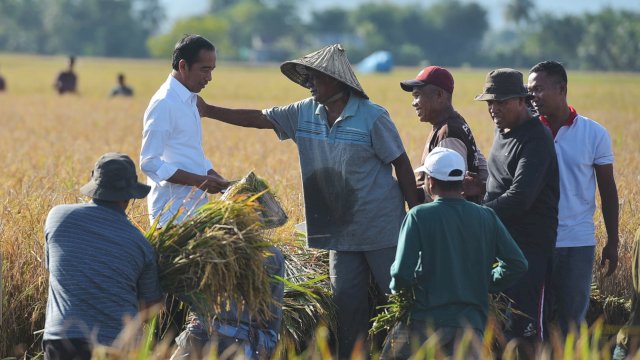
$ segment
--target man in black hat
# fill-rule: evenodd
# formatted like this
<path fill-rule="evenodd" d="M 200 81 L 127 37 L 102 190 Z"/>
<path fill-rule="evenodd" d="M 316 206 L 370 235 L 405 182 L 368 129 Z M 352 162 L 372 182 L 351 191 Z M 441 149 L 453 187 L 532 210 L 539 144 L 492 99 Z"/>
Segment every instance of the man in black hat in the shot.
<path fill-rule="evenodd" d="M 92 173 L 91 180 L 80 189 L 81 193 L 92 198 L 90 203 L 58 205 L 49 212 L 45 225 L 45 265 L 49 272 L 49 287 L 43 343 L 44 359 L 90 359 L 93 346 L 98 344 L 112 346 L 123 328 L 124 320 L 134 318 L 138 313 L 151 305 L 159 303 L 162 298 L 154 249 L 137 227 L 130 222 L 125 211 L 131 200 L 144 198 L 150 190 L 149 186 L 138 182 L 134 163 L 126 154 L 107 153 L 98 160 Z"/>
<path fill-rule="evenodd" d="M 415 180 L 410 162 L 396 128 L 386 110 L 370 101 L 354 74 L 344 50 L 338 43 L 281 65 L 282 73 L 296 83 L 310 90 L 311 97 L 288 105 L 262 110 L 229 109 L 206 104 L 200 98 L 198 105 L 201 115 L 239 126 L 274 130 L 281 140 L 292 139 L 297 145 L 302 173 L 308 246 L 329 250 L 330 270 L 334 301 L 337 306 L 338 330 L 338 349 L 340 358 L 348 358 L 357 340 L 367 336 L 369 316 L 368 281 L 372 276 L 382 293 L 389 293 L 390 269 L 394 259 L 400 226 L 405 215 L 405 201 L 410 208 L 418 204 Z M 398 180 L 391 175 L 394 168 Z"/>
<path fill-rule="evenodd" d="M 507 330 L 507 337 L 524 340 L 522 350 L 525 356 L 533 356 L 535 342 L 543 340 L 542 314 L 545 280 L 555 245 L 558 221 L 559 175 L 556 154 L 551 133 L 537 118 L 531 115 L 526 102 L 529 96 L 523 82 L 523 75 L 518 71 L 506 68 L 494 70 L 488 73 L 483 92 L 474 99 L 487 102 L 489 113 L 496 126 L 494 142 L 489 155 L 487 190 L 483 203 L 494 210 L 505 225 L 526 257 L 530 268 L 518 283 L 504 293 L 514 301 L 513 307 L 525 315 L 512 314 L 511 323 Z"/>

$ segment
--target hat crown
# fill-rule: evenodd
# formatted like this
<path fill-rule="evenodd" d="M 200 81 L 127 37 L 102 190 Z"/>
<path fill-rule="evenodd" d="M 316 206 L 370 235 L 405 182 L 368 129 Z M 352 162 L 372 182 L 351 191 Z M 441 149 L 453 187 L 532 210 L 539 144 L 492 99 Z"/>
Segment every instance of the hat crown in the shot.
<path fill-rule="evenodd" d="M 482 94 L 475 98 L 478 100 L 504 100 L 515 97 L 528 97 L 529 95 L 523 81 L 523 74 L 519 71 L 509 68 L 503 68 L 499 69 L 493 70 L 487 74 Z"/>
<path fill-rule="evenodd" d="M 435 147 L 426 157 L 424 165 L 424 170 L 429 176 L 442 181 L 459 181 L 463 180 L 465 171 L 465 162 L 463 157 L 457 152 L 447 148 L 439 147 Z"/>
<path fill-rule="evenodd" d="M 93 171 L 92 172 L 92 179 L 98 186 L 113 189 L 121 189 L 129 187 L 138 182 L 134 163 L 128 156 L 121 154 L 113 153 L 109 153 L 102 156 L 96 163 Z"/>
<path fill-rule="evenodd" d="M 332 44 L 298 59 L 285 62 L 281 66 L 281 70 L 283 74 L 293 81 L 306 88 L 307 67 L 323 73 L 351 87 L 356 93 L 365 98 L 369 99 L 356 77 L 345 51 L 341 44 Z"/>
<path fill-rule="evenodd" d="M 82 193 L 95 199 L 110 201 L 123 201 L 135 198 L 144 198 L 150 190 L 149 186 L 138 182 L 135 165 L 131 158 L 125 154 L 117 153 L 106 153 L 99 158 L 92 171 L 90 181 L 79 189 Z"/>

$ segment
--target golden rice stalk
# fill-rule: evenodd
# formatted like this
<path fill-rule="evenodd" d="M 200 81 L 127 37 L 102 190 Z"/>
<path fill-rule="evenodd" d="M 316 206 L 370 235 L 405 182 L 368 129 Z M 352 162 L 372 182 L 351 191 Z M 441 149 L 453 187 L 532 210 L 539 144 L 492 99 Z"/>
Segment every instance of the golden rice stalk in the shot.
<path fill-rule="evenodd" d="M 243 178 L 232 185 L 223 195 L 220 199 L 237 202 L 252 196 L 256 196 L 259 207 L 259 214 L 260 220 L 264 227 L 269 229 L 278 227 L 284 225 L 288 219 L 287 215 L 280 205 L 276 198 L 273 194 L 265 180 L 257 176 L 251 171 Z"/>
<path fill-rule="evenodd" d="M 212 315 L 228 308 L 229 301 L 244 305 L 252 315 L 262 318 L 268 315 L 271 298 L 269 283 L 270 279 L 263 265 L 264 253 L 269 244 L 261 234 L 259 222 L 256 214 L 258 207 L 253 197 L 242 202 L 212 201 L 198 209 L 193 216 L 180 223 L 174 223 L 175 217 L 163 229 L 152 226 L 146 235 L 158 254 L 158 263 L 161 285 L 165 291 L 191 306 L 193 310 L 203 315 Z"/>
<path fill-rule="evenodd" d="M 328 257 L 326 251 L 320 251 L 306 248 L 302 245 L 293 243 L 291 247 L 285 247 L 283 252 L 286 261 L 285 274 L 285 290 L 283 304 L 283 318 L 280 336 L 284 353 L 291 351 L 298 353 L 302 352 L 313 338 L 318 327 L 323 326 L 335 334 L 337 327 L 337 322 L 335 306 L 331 298 L 331 288 L 328 276 Z"/>

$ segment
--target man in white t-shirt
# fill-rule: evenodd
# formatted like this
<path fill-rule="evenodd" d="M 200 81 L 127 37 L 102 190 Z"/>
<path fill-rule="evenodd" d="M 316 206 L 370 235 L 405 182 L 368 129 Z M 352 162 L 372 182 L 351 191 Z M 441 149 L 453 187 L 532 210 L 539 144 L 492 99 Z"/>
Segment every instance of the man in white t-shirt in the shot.
<path fill-rule="evenodd" d="M 589 302 L 596 242 L 593 216 L 596 208 L 595 191 L 597 183 L 601 198 L 601 209 L 607 233 L 607 241 L 602 251 L 600 264 L 603 268 L 608 261 L 606 276 L 610 275 L 616 270 L 618 259 L 618 198 L 613 169 L 614 159 L 610 137 L 606 129 L 598 123 L 577 113 L 567 102 L 567 78 L 566 71 L 560 63 L 553 61 L 544 61 L 534 66 L 529 72 L 528 85 L 529 92 L 533 95 L 532 103 L 540 115 L 540 120 L 552 131 L 558 160 L 560 180 L 559 222 L 550 288 L 547 293 L 555 306 L 560 327 L 565 336 L 571 326 L 578 326 L 584 321 Z"/>

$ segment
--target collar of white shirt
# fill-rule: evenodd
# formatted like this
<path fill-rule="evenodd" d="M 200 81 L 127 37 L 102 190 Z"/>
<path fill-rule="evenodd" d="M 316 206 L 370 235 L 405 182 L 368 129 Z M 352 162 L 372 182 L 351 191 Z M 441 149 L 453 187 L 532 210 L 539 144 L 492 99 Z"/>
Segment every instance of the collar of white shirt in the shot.
<path fill-rule="evenodd" d="M 190 91 L 179 81 L 175 77 L 170 74 L 168 79 L 169 83 L 169 88 L 175 91 L 179 98 L 184 102 L 192 105 L 196 103 L 196 94 Z"/>

